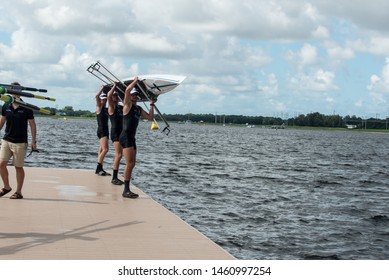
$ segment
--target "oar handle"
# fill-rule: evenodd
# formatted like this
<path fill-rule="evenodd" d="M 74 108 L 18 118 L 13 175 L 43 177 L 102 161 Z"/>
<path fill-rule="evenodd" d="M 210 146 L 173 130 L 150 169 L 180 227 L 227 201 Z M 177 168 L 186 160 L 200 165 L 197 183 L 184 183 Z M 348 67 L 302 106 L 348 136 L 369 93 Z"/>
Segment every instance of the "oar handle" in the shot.
<path fill-rule="evenodd" d="M 43 96 L 38 95 L 34 95 L 34 99 L 35 98 L 44 100 L 55 101 L 57 100 L 54 98 Z"/>
<path fill-rule="evenodd" d="M 18 90 L 11 89 L 4 86 L 0 86 L 0 94 L 6 93 L 13 94 L 25 97 L 35 98 L 40 99 L 52 101 L 56 101 L 56 99 L 54 98 L 38 95 L 33 94 L 28 92 L 25 92 Z"/>
<path fill-rule="evenodd" d="M 30 104 L 20 100 L 13 100 L 14 103 L 26 108 L 33 110 L 38 111 L 44 114 L 51 115 L 56 115 L 55 113 L 43 108 L 41 108 L 32 104 Z"/>
<path fill-rule="evenodd" d="M 43 108 L 39 108 L 39 112 L 40 112 L 47 115 L 57 115 L 49 110 Z"/>
<path fill-rule="evenodd" d="M 7 88 L 3 86 L 0 86 L 0 95 L 7 93 Z"/>
<path fill-rule="evenodd" d="M 39 92 L 47 92 L 47 89 L 40 89 L 28 87 L 22 87 L 22 90 L 32 91 Z"/>
<path fill-rule="evenodd" d="M 29 87 L 25 87 L 20 85 L 12 85 L 4 84 L 0 84 L 2 86 L 12 89 L 19 90 L 23 90 L 39 92 L 47 92 L 47 89 L 41 89 Z"/>
<path fill-rule="evenodd" d="M 7 104 L 12 103 L 14 101 L 13 97 L 9 95 L 3 94 L 0 93 L 0 100 L 6 103 Z"/>

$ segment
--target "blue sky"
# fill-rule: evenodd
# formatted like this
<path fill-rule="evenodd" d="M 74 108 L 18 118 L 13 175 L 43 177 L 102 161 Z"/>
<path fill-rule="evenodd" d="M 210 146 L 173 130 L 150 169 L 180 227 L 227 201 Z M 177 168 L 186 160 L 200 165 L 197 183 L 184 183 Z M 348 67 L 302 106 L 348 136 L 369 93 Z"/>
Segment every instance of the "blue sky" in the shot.
<path fill-rule="evenodd" d="M 312 112 L 385 118 L 389 116 L 389 2 L 385 0 L 342 0 L 289 1 L 283 0 L 189 0 L 96 0 L 33 0 L 15 1 L 3 0 L 0 9 L 0 83 L 18 81 L 26 86 L 48 89 L 48 95 L 57 98 L 56 102 L 33 100 L 28 101 L 39 106 L 63 107 L 72 105 L 74 109 L 95 110 L 94 95 L 102 83 L 87 72 L 86 68 L 97 60 L 101 61 L 119 77 L 156 73 L 184 75 L 188 78 L 177 89 L 160 97 L 157 104 L 162 113 L 181 114 L 192 113 L 231 114 L 257 116 L 293 116 Z"/>

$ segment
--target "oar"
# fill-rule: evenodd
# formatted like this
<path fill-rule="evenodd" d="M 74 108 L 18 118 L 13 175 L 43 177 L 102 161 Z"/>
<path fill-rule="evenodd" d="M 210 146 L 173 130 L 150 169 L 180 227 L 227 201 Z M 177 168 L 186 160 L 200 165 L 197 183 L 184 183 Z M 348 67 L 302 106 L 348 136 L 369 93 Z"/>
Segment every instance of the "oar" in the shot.
<path fill-rule="evenodd" d="M 8 103 L 12 103 L 14 99 L 13 97 L 9 95 L 5 95 L 0 93 L 0 100 L 5 102 L 6 104 Z M 1 88 L 0 86 L 0 90 L 1 92 Z"/>
<path fill-rule="evenodd" d="M 0 94 L 0 100 L 5 102 L 9 104 L 14 103 L 26 108 L 40 112 L 44 114 L 57 116 L 57 114 L 46 109 L 41 108 L 37 106 L 27 103 L 21 100 L 15 99 L 10 95 L 8 95 Z"/>
<path fill-rule="evenodd" d="M 2 86 L 0 86 L 0 94 L 8 93 L 10 94 L 14 94 L 20 96 L 34 98 L 45 100 L 54 101 L 56 101 L 56 99 L 54 98 L 38 95 L 27 92 L 24 92 L 17 90 L 10 89 L 6 87 Z"/>
<path fill-rule="evenodd" d="M 18 90 L 22 90 L 38 92 L 47 92 L 47 89 L 39 89 L 30 87 L 26 87 L 18 85 L 12 85 L 4 84 L 0 84 L 0 86 L 3 86 L 11 89 Z"/>
<path fill-rule="evenodd" d="M 20 100 L 16 100 L 16 98 L 13 102 L 21 106 L 29 109 L 34 110 L 47 115 L 53 115 L 57 116 L 57 114 L 46 109 L 41 108 L 32 104 L 30 104 Z"/>

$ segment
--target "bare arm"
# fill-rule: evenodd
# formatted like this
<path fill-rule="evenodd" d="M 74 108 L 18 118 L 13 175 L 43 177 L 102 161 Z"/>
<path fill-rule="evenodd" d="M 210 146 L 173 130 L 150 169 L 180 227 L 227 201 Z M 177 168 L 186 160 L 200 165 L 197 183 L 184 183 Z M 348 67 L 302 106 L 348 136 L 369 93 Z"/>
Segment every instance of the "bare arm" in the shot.
<path fill-rule="evenodd" d="M 131 95 L 131 90 L 134 88 L 138 81 L 138 77 L 136 75 L 132 83 L 130 83 L 126 88 L 123 103 L 123 114 L 125 115 L 128 113 L 132 106 Z"/>
<path fill-rule="evenodd" d="M 31 132 L 31 136 L 32 140 L 31 147 L 32 150 L 36 150 L 37 148 L 36 134 L 37 132 L 35 119 L 29 119 L 28 121 L 30 126 Z"/>
<path fill-rule="evenodd" d="M 97 92 L 95 97 L 96 101 L 96 114 L 99 114 L 101 110 L 101 103 L 100 96 L 103 91 L 103 87 L 105 86 L 101 86 L 101 87 L 98 92 Z"/>
<path fill-rule="evenodd" d="M 113 95 L 115 91 L 117 85 L 115 82 L 112 87 L 108 93 L 107 97 L 108 105 L 108 114 L 111 115 L 114 113 L 115 107 L 114 101 L 113 99 Z"/>
<path fill-rule="evenodd" d="M 5 116 L 1 116 L 0 121 L 0 131 L 2 129 L 6 121 L 6 117 Z"/>
<path fill-rule="evenodd" d="M 151 121 L 154 120 L 154 103 L 158 100 L 154 99 L 156 100 L 151 100 L 150 104 L 149 113 L 146 113 L 146 112 L 142 110 L 141 116 L 146 119 Z"/>

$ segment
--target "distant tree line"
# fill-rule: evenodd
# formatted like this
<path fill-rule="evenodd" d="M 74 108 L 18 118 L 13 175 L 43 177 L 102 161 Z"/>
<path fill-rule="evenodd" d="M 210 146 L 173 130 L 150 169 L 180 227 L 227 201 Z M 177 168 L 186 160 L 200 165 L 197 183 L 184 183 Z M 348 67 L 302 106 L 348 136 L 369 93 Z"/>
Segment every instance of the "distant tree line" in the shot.
<path fill-rule="evenodd" d="M 187 121 L 213 123 L 240 124 L 261 125 L 265 126 L 282 125 L 291 126 L 322 127 L 343 128 L 348 127 L 352 128 L 375 129 L 388 129 L 389 122 L 388 118 L 384 119 L 372 118 L 365 119 L 355 116 L 347 116 L 343 117 L 339 115 L 326 115 L 315 112 L 316 113 L 302 114 L 295 117 L 288 118 L 256 116 L 230 115 L 198 114 L 188 114 L 184 115 L 176 114 L 164 114 L 165 118 L 170 121 L 184 122 Z"/>
<path fill-rule="evenodd" d="M 88 110 L 74 110 L 72 106 L 65 106 L 64 108 L 60 109 L 53 108 L 49 107 L 44 107 L 44 109 L 48 110 L 56 114 L 61 116 L 78 117 L 95 117 L 95 112 L 91 112 Z M 36 112 L 36 114 L 44 115 L 42 113 Z"/>
<path fill-rule="evenodd" d="M 306 115 L 302 114 L 298 116 L 287 120 L 287 125 L 296 126 L 324 127 L 343 128 L 347 127 L 351 128 L 362 129 L 388 129 L 388 118 L 384 119 L 372 118 L 363 119 L 354 115 L 352 116 L 346 115 L 348 116 L 343 117 L 339 115 L 324 115 L 316 112 L 314 113 L 310 113 Z"/>
<path fill-rule="evenodd" d="M 313 127 L 344 128 L 346 127 L 360 129 L 389 129 L 389 119 L 369 118 L 365 119 L 354 115 L 343 117 L 339 115 L 325 115 L 315 111 L 314 113 L 302 114 L 289 118 L 274 117 L 254 116 L 232 115 L 199 114 L 163 114 L 163 115 L 167 121 L 176 122 L 184 122 L 189 121 L 198 123 L 202 122 L 207 123 L 215 123 L 219 124 L 223 123 L 228 124 L 244 124 L 268 126 L 281 125 L 290 126 Z M 65 106 L 64 108 L 60 109 L 45 107 L 45 109 L 55 112 L 59 115 L 73 117 L 95 117 L 95 113 L 87 110 L 74 110 L 72 106 Z M 159 119 L 157 115 L 155 119 Z"/>

